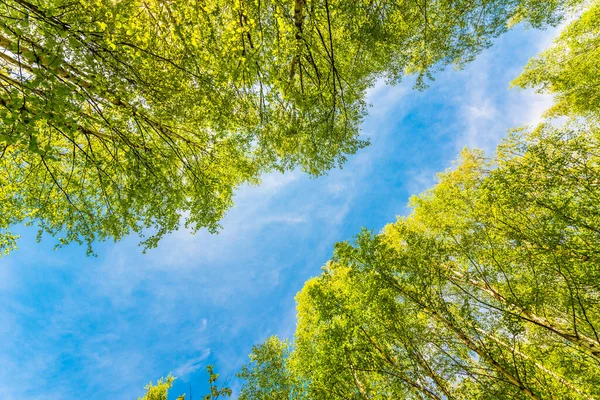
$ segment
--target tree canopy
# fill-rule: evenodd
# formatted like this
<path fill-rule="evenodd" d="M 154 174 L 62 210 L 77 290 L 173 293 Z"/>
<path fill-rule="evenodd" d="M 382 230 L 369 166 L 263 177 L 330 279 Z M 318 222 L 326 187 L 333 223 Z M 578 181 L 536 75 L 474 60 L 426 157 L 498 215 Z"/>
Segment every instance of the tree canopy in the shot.
<path fill-rule="evenodd" d="M 589 117 L 597 116 L 600 105 L 600 66 L 597 61 L 600 57 L 600 2 L 592 1 L 588 9 L 584 11 L 580 17 L 568 25 L 550 47 L 528 63 L 523 74 L 512 83 L 521 87 L 536 87 L 539 92 L 554 94 L 556 101 L 554 107 L 549 111 L 549 115 L 558 116 L 572 116 L 585 115 Z"/>
<path fill-rule="evenodd" d="M 284 372 L 261 368 L 264 362 L 251 357 L 244 376 L 251 388 L 262 377 L 285 376 L 288 385 L 282 399 L 593 399 L 600 398 L 600 132 L 596 57 L 599 2 L 594 2 L 566 27 L 550 48 L 531 61 L 514 84 L 555 93 L 555 103 L 548 116 L 568 116 L 568 120 L 545 120 L 536 127 L 513 129 L 490 159 L 480 151 L 464 149 L 456 166 L 438 176 L 438 185 L 411 199 L 412 213 L 385 227 L 378 235 L 364 229 L 353 242 L 337 243 L 332 260 L 326 264 L 321 275 L 308 281 L 297 297 L 298 323 L 294 339 L 283 355 L 269 353 Z M 274 392 L 275 388 L 264 384 L 260 390 Z M 277 340 L 272 337 L 262 348 Z"/>
<path fill-rule="evenodd" d="M 233 190 L 245 183 L 257 183 L 262 173 L 276 169 L 282 171 L 298 167 L 315 176 L 326 172 L 367 143 L 359 137 L 358 127 L 366 111 L 365 90 L 381 77 L 396 82 L 406 74 L 417 74 L 417 87 L 424 87 L 436 70 L 449 64 L 464 65 L 514 22 L 525 21 L 536 27 L 559 22 L 567 10 L 581 1 L 501 0 L 409 1 L 301 0 L 285 3 L 272 0 L 159 1 L 155 0 L 1 0 L 0 7 L 0 251 L 7 252 L 15 246 L 16 236 L 8 230 L 19 223 L 36 224 L 40 231 L 59 236 L 59 244 L 73 242 L 88 243 L 109 238 L 117 240 L 133 232 L 141 236 L 144 247 L 154 247 L 161 236 L 180 227 L 180 220 L 191 230 L 205 228 L 214 233 L 226 210 L 232 205 Z"/>
<path fill-rule="evenodd" d="M 497 157 L 490 161 L 477 151 L 464 151 L 456 169 L 440 175 L 438 185 L 412 200 L 413 213 L 386 227 L 381 234 L 361 233 L 354 243 L 338 243 L 333 259 L 324 267 L 322 275 L 307 282 L 298 296 L 298 324 L 292 349 L 282 366 L 288 370 L 269 375 L 292 375 L 290 393 L 305 393 L 305 398 L 316 399 L 348 398 L 377 399 L 423 398 L 440 399 L 541 399 L 550 398 L 591 399 L 600 397 L 600 301 L 600 252 L 597 244 L 600 238 L 600 127 L 575 122 L 558 128 L 547 124 L 528 132 L 516 132 L 500 146 Z M 259 361 L 247 367 L 260 374 Z M 304 398 L 297 395 L 276 398 Z"/>

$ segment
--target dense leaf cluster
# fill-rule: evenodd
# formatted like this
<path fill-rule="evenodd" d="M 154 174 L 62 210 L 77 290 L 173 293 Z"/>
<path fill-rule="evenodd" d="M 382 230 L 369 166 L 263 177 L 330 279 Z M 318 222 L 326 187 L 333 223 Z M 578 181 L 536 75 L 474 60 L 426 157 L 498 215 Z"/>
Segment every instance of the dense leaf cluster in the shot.
<path fill-rule="evenodd" d="M 503 0 L 459 0 L 449 1 L 296 0 L 284 3 L 274 0 L 93 0 L 1 0 L 0 13 L 0 250 L 9 251 L 16 243 L 9 227 L 21 223 L 36 224 L 41 232 L 60 236 L 59 244 L 109 239 L 117 240 L 134 231 L 143 237 L 143 246 L 154 247 L 161 236 L 178 228 L 182 219 L 188 228 L 215 231 L 231 203 L 234 190 L 244 183 L 257 183 L 261 173 L 275 169 L 286 170 L 298 167 L 314 175 L 323 174 L 367 143 L 359 138 L 358 126 L 366 111 L 365 92 L 380 76 L 395 82 L 408 73 L 418 74 L 417 86 L 425 87 L 425 78 L 450 62 L 460 66 L 469 61 L 512 23 L 525 20 L 535 26 L 558 22 L 567 7 L 579 1 Z"/>

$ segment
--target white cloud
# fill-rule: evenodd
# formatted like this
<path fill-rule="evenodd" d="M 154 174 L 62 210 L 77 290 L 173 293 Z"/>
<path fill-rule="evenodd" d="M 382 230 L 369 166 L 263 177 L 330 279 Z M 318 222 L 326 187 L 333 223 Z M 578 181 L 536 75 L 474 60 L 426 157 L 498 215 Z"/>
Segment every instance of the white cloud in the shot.
<path fill-rule="evenodd" d="M 384 79 L 379 79 L 372 88 L 368 89 L 366 98 L 368 104 L 373 104 L 374 106 L 369 108 L 369 119 L 372 119 L 384 117 L 385 120 L 390 120 L 390 113 L 397 113 L 400 111 L 398 106 L 405 101 L 408 96 L 412 96 L 415 92 L 412 91 L 411 86 L 404 83 L 392 85 L 387 84 Z"/>
<path fill-rule="evenodd" d="M 289 171 L 285 173 L 275 172 L 270 173 L 263 176 L 260 183 L 259 187 L 259 191 L 261 195 L 269 194 L 273 194 L 281 190 L 290 184 L 298 180 L 302 175 L 301 171 L 295 170 L 293 171 Z"/>
<path fill-rule="evenodd" d="M 543 114 L 552 106 L 553 100 L 553 95 L 536 93 L 533 89 L 521 89 L 515 88 L 511 90 L 519 91 L 518 96 L 520 101 L 510 104 L 510 110 L 515 120 L 520 121 L 520 124 L 534 126 L 541 123 Z"/>
<path fill-rule="evenodd" d="M 460 105 L 461 115 L 464 120 L 464 129 L 462 135 L 456 136 L 455 145 L 456 152 L 465 146 L 482 149 L 488 154 L 492 154 L 499 141 L 506 135 L 507 129 L 527 125 L 534 125 L 540 122 L 542 115 L 552 104 L 552 96 L 540 94 L 531 89 L 523 90 L 516 88 L 508 90 L 509 83 L 522 71 L 523 65 L 506 70 L 498 69 L 499 52 L 504 50 L 501 44 L 499 48 L 494 47 L 478 58 L 467 70 L 467 81 L 464 86 L 459 88 L 455 101 Z M 548 45 L 560 33 L 560 28 L 543 31 L 532 31 L 536 38 L 529 47 L 524 47 L 523 50 L 529 52 L 534 56 Z M 509 34 L 516 36 L 521 32 L 517 30 Z"/>
<path fill-rule="evenodd" d="M 413 195 L 417 195 L 423 192 L 434 185 L 436 182 L 436 173 L 439 172 L 432 169 L 419 169 L 417 170 L 413 170 L 408 173 L 408 181 L 406 182 L 406 186 L 409 193 Z"/>
<path fill-rule="evenodd" d="M 174 370 L 173 375 L 178 378 L 182 378 L 190 374 L 195 372 L 201 368 L 205 367 L 204 362 L 207 359 L 211 352 L 210 349 L 206 349 L 200 356 L 189 359 Z"/>
<path fill-rule="evenodd" d="M 283 214 L 284 215 L 277 215 L 265 218 L 264 221 L 265 224 L 273 223 L 294 224 L 304 223 L 307 222 L 306 217 L 291 214 L 287 215 Z"/>

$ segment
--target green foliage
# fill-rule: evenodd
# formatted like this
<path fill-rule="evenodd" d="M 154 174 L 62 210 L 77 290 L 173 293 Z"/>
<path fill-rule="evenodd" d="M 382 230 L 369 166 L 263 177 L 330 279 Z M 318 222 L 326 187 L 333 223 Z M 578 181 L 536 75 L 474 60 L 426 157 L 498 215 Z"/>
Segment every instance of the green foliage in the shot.
<path fill-rule="evenodd" d="M 600 109 L 600 66 L 597 61 L 600 57 L 600 4 L 599 0 L 593 0 L 589 8 L 583 12 L 581 16 L 566 27 L 552 45 L 538 56 L 530 61 L 521 76 L 516 79 L 512 84 L 522 87 L 534 87 L 543 93 L 550 93 L 555 95 L 555 106 L 549 111 L 549 115 L 566 115 L 597 114 Z"/>
<path fill-rule="evenodd" d="M 581 4 L 585 5 L 588 0 L 528 0 L 520 2 L 513 17 L 509 22 L 509 26 L 526 20 L 530 25 L 536 28 L 544 28 L 546 24 L 556 25 L 565 19 L 565 15 L 567 15 L 578 9 Z"/>
<path fill-rule="evenodd" d="M 600 126 L 579 121 L 556 127 L 544 124 L 532 131 L 515 131 L 502 143 L 495 158 L 487 161 L 479 151 L 464 151 L 456 168 L 440 175 L 438 185 L 410 201 L 415 210 L 377 235 L 364 230 L 353 243 L 337 243 L 334 258 L 324 267 L 321 276 L 309 280 L 298 295 L 298 322 L 292 353 L 271 351 L 266 369 L 256 360 L 250 374 L 245 371 L 249 393 L 263 393 L 281 386 L 280 377 L 300 383 L 308 399 L 546 399 L 592 399 L 600 397 L 600 301 L 600 249 L 600 153 Z M 256 349 L 270 349 L 278 342 L 271 339 Z"/>
<path fill-rule="evenodd" d="M 173 382 L 175 379 L 170 373 L 166 378 L 162 378 L 157 381 L 156 385 L 153 385 L 151 381 L 146 387 L 145 385 L 146 394 L 137 400 L 168 400 L 168 390 L 171 389 Z M 220 374 L 214 373 L 214 365 L 207 365 L 207 371 L 209 375 L 209 380 L 208 378 L 210 392 L 203 397 L 204 400 L 215 400 L 222 396 L 225 397 L 231 397 L 232 391 L 227 387 L 218 387 L 216 382 Z M 185 400 L 185 393 L 176 398 L 179 400 Z"/>
<path fill-rule="evenodd" d="M 261 173 L 275 169 L 283 171 L 298 167 L 314 175 L 323 174 L 367 143 L 358 138 L 358 127 L 366 111 L 365 92 L 380 76 L 396 82 L 405 74 L 416 73 L 418 88 L 438 69 L 452 63 L 459 66 L 471 60 L 497 36 L 506 30 L 509 21 L 526 20 L 536 26 L 558 22 L 572 2 L 524 0 L 384 1 L 329 0 L 281 2 L 266 0 L 159 1 L 155 0 L 18 0 L 0 2 L 0 252 L 14 248 L 14 238 L 7 230 L 16 223 L 36 224 L 40 231 L 59 236 L 59 246 L 71 242 L 87 243 L 89 252 L 93 241 L 139 234 L 144 247 L 153 247 L 163 235 L 179 228 L 181 221 L 192 230 L 206 228 L 213 233 L 232 202 L 233 190 L 245 183 L 257 183 Z"/>
<path fill-rule="evenodd" d="M 219 374 L 214 373 L 214 367 L 211 365 L 207 366 L 207 371 L 209 375 L 209 380 L 210 392 L 202 398 L 205 400 L 211 400 L 216 399 L 222 396 L 230 397 L 232 393 L 231 389 L 225 387 L 219 388 L 216 383 L 219 376 Z"/>
<path fill-rule="evenodd" d="M 250 364 L 243 366 L 241 371 L 237 376 L 246 381 L 241 391 L 239 398 L 241 400 L 288 400 L 305 398 L 301 384 L 295 378 L 286 364 L 290 353 L 290 346 L 289 342 L 280 340 L 274 336 L 269 338 L 262 344 L 253 347 L 250 357 Z"/>
<path fill-rule="evenodd" d="M 152 382 L 145 386 L 146 394 L 137 400 L 168 400 L 168 390 L 172 387 L 173 381 L 176 379 L 170 375 L 166 378 L 161 378 L 157 381 L 156 385 L 153 385 Z"/>

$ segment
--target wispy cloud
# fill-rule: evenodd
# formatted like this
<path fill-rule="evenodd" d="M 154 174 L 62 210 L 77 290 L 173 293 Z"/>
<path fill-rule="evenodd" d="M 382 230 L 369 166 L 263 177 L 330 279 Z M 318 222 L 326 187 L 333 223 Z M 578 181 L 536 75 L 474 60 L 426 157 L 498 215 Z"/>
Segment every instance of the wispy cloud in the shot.
<path fill-rule="evenodd" d="M 523 28 L 519 28 L 499 40 L 496 46 L 501 50 L 505 50 L 509 43 L 517 41 L 516 45 L 522 50 L 523 60 L 508 67 L 498 62 L 497 52 L 486 52 L 473 63 L 472 67 L 473 73 L 468 75 L 468 79 L 457 82 L 457 93 L 455 100 L 460 106 L 460 114 L 463 121 L 463 133 L 455 138 L 455 146 L 457 150 L 464 146 L 483 149 L 486 153 L 491 154 L 500 140 L 505 136 L 508 129 L 524 125 L 535 125 L 541 120 L 541 116 L 551 104 L 552 96 L 538 94 L 532 90 L 508 89 L 509 84 L 520 72 L 524 66 L 528 57 L 534 56 L 553 40 L 559 32 L 559 29 L 551 29 L 544 31 L 534 31 L 535 40 L 524 42 L 522 36 L 525 32 Z"/>
<path fill-rule="evenodd" d="M 185 377 L 190 374 L 195 372 L 201 368 L 206 367 L 204 362 L 210 354 L 210 349 L 206 349 L 200 356 L 192 358 L 186 361 L 181 365 L 174 370 L 174 376 L 181 378 Z"/>

